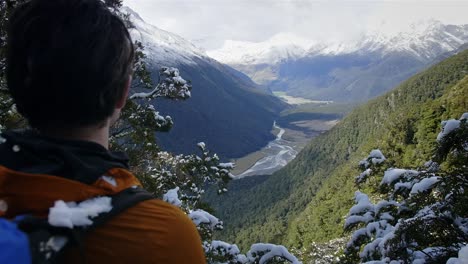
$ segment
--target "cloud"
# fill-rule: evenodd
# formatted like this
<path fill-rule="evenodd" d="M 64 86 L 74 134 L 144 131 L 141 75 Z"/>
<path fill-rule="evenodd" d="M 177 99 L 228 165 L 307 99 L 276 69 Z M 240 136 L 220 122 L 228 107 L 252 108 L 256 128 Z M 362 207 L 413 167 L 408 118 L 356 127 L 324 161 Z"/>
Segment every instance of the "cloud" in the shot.
<path fill-rule="evenodd" d="M 445 23 L 458 24 L 468 24 L 468 17 L 465 12 L 468 8 L 468 1 L 398 1 L 372 0 L 351 1 L 285 0 L 125 0 L 124 4 L 128 5 L 141 15 L 146 21 L 168 31 L 178 34 L 192 41 L 208 50 L 218 48 L 228 39 L 235 40 L 260 42 L 282 32 L 289 32 L 305 38 L 318 41 L 331 40 L 347 41 L 354 38 L 367 31 L 376 29 L 388 32 L 396 32 L 408 27 L 412 23 L 424 19 L 435 18 Z"/>

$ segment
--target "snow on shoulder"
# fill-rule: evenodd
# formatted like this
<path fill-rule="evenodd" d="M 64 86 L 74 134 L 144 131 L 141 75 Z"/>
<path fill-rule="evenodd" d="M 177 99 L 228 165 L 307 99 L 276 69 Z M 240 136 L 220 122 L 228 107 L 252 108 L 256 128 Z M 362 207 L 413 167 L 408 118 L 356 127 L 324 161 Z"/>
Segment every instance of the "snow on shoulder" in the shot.
<path fill-rule="evenodd" d="M 63 227 L 72 228 L 75 226 L 88 226 L 93 224 L 92 218 L 97 216 L 102 213 L 106 213 L 112 210 L 112 206 L 111 204 L 112 198 L 108 197 L 97 197 L 82 202 L 77 204 L 76 202 L 65 202 L 61 200 L 56 201 L 53 207 L 49 209 L 48 221 L 50 225 L 58 227 Z"/>

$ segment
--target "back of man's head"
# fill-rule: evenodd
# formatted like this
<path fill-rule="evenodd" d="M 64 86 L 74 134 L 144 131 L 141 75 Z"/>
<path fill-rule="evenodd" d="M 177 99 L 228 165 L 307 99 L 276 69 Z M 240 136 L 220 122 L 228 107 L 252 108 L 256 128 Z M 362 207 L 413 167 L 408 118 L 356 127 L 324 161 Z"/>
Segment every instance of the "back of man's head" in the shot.
<path fill-rule="evenodd" d="M 7 85 L 20 113 L 26 117 L 31 125 L 36 128 L 53 127 L 72 128 L 99 124 L 113 114 L 116 103 L 123 97 L 131 72 L 134 53 L 132 42 L 124 23 L 105 6 L 101 0 L 31 0 L 16 9 L 10 19 L 8 32 L 7 69 Z"/>

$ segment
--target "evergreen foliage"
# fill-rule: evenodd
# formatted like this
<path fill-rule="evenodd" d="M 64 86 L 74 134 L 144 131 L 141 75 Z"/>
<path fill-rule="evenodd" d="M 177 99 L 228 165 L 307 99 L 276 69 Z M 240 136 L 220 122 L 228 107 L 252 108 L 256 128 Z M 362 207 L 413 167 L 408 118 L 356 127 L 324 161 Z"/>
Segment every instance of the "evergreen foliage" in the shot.
<path fill-rule="evenodd" d="M 17 112 L 13 102 L 9 95 L 6 83 L 6 55 L 7 43 L 6 39 L 7 31 L 6 33 L 7 27 L 8 19 L 13 10 L 16 5 L 24 2 L 24 0 L 9 0 L 11 1 L 2 0 L 0 3 L 0 129 L 7 127 L 20 127 L 25 125 L 25 123 L 22 119 Z"/>
<path fill-rule="evenodd" d="M 460 120 L 443 121 L 443 131 L 439 134 L 437 147 L 433 160 L 426 162 L 424 166 L 413 170 L 391 168 L 386 170 L 383 177 L 376 175 L 373 171 L 381 171 L 381 164 L 370 164 L 366 166 L 367 178 L 358 177 L 356 181 L 359 187 L 368 184 L 373 191 L 371 200 L 381 200 L 374 205 L 370 200 L 369 196 L 359 191 L 355 195 L 356 204 L 350 209 L 349 214 L 345 222 L 345 229 L 354 231 L 351 239 L 348 243 L 345 251 L 346 257 L 341 262 L 355 263 L 360 262 L 388 263 L 393 260 L 399 263 L 445 263 L 450 257 L 456 257 L 461 248 L 468 244 L 468 195 L 465 191 L 468 186 L 468 122 L 468 113 L 465 113 Z M 380 184 L 373 180 L 368 177 L 376 177 Z"/>
<path fill-rule="evenodd" d="M 436 143 L 432 140 L 438 132 L 440 121 L 451 116 L 458 116 L 468 109 L 468 51 L 464 51 L 410 78 L 394 90 L 357 108 L 331 130 L 313 139 L 309 145 L 288 165 L 257 185 L 244 190 L 231 191 L 221 200 L 210 198 L 218 214 L 227 221 L 222 238 L 233 240 L 242 247 L 259 240 L 276 243 L 284 243 L 298 248 L 305 256 L 309 254 L 311 242 L 325 242 L 344 235 L 342 229 L 344 218 L 352 204 L 354 178 L 348 176 L 360 174 L 353 166 L 364 155 L 378 146 L 392 162 L 389 166 L 408 167 L 416 167 L 430 159 Z"/>

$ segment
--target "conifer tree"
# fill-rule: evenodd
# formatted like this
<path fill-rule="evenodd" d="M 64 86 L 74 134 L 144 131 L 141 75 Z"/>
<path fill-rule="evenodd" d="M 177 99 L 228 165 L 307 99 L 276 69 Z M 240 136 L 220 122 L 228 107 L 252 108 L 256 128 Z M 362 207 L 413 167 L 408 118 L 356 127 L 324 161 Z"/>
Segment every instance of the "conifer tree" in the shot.
<path fill-rule="evenodd" d="M 366 170 L 355 179 L 358 186 L 372 182 L 382 172 L 384 173 L 374 195 L 370 197 L 366 194 L 357 191 L 355 195 L 356 204 L 350 210 L 345 223 L 345 230 L 354 230 L 351 238 L 346 247 L 346 261 L 350 263 L 360 262 L 365 263 L 413 263 L 459 263 L 456 257 L 462 255 L 466 258 L 465 248 L 468 243 L 468 196 L 466 192 L 468 185 L 468 112 L 458 120 L 453 119 L 442 122 L 442 129 L 437 138 L 437 147 L 434 152 L 433 159 L 420 168 L 410 169 L 389 168 L 383 172 L 385 164 L 385 157 L 377 150 L 372 151 L 368 158 L 360 163 L 361 167 Z M 373 204 L 372 200 L 378 201 Z M 380 159 L 375 158 L 380 155 Z"/>

